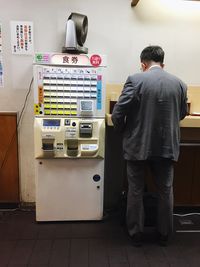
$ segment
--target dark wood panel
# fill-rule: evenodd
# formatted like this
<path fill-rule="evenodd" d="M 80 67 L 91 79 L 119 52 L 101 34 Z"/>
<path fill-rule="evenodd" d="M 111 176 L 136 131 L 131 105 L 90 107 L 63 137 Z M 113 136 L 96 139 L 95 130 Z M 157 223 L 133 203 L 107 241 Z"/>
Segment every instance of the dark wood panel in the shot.
<path fill-rule="evenodd" d="M 175 163 L 174 186 L 174 202 L 175 206 L 200 206 L 200 133 L 200 128 L 181 128 L 181 143 L 180 154 L 178 162 Z M 105 183 L 104 200 L 105 208 L 110 209 L 119 207 L 121 199 L 121 195 L 122 191 L 127 189 L 126 172 L 126 164 L 123 159 L 122 144 L 122 135 L 115 133 L 113 127 L 106 127 L 106 145 L 105 168 Z M 147 191 L 152 192 L 156 191 L 152 175 L 147 167 L 146 174 Z"/>
<path fill-rule="evenodd" d="M 192 194 L 193 186 L 193 175 L 194 169 L 195 151 L 195 147 L 191 146 L 182 146 L 180 149 L 180 154 L 178 162 L 175 164 L 174 177 L 174 202 L 175 206 L 184 205 L 191 205 Z"/>
<path fill-rule="evenodd" d="M 14 203 L 19 202 L 19 172 L 18 162 L 17 127 L 17 115 L 10 113 L 1 113 L 0 116 L 0 202 Z"/>
<path fill-rule="evenodd" d="M 174 170 L 174 206 L 187 206 L 200 205 L 200 175 L 197 173 L 200 173 L 200 146 L 198 152 L 197 151 L 198 147 L 194 146 L 180 146 L 180 154 L 178 162 L 175 163 Z M 146 172 L 146 190 L 149 192 L 156 192 L 156 188 L 154 183 L 154 179 L 149 169 L 147 167 Z"/>
<path fill-rule="evenodd" d="M 191 199 L 192 205 L 199 206 L 200 206 L 200 147 L 196 147 L 195 150 L 195 159 L 193 173 L 193 179 L 192 196 L 192 201 Z"/>
<path fill-rule="evenodd" d="M 104 193 L 104 205 L 106 209 L 111 209 L 119 207 L 121 194 L 125 187 L 126 179 L 126 166 L 124 158 L 123 160 L 122 143 L 122 135 L 119 135 L 121 134 L 115 132 L 113 127 L 106 127 L 106 131 L 105 152 L 105 170 Z"/>
<path fill-rule="evenodd" d="M 199 142 L 200 144 L 200 128 L 194 128 L 186 127 L 182 127 L 181 130 L 181 142 Z"/>

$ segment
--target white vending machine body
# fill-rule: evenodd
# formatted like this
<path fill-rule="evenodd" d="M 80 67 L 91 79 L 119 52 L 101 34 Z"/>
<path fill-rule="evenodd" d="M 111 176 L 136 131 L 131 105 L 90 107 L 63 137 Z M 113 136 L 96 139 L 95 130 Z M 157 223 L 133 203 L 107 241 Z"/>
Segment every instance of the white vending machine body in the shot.
<path fill-rule="evenodd" d="M 104 175 L 104 160 L 100 159 L 46 159 L 36 160 L 36 221 L 54 221 L 77 220 L 101 220 L 103 217 L 103 197 Z"/>
<path fill-rule="evenodd" d="M 99 55 L 80 55 L 45 53 L 36 53 L 34 64 L 34 111 L 35 115 L 34 128 L 35 154 L 36 192 L 36 221 L 87 220 L 101 220 L 103 216 L 104 159 L 105 131 L 105 79 L 106 57 Z"/>

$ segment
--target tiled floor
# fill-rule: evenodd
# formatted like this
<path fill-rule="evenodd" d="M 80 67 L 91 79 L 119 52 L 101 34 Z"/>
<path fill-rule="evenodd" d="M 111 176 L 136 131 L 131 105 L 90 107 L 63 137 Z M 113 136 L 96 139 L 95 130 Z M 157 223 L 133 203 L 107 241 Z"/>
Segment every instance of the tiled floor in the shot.
<path fill-rule="evenodd" d="M 136 248 L 132 246 L 131 242 L 123 228 L 120 224 L 118 216 L 108 216 L 105 220 L 98 222 L 79 222 L 35 223 L 35 211 L 11 211 L 0 213 L 0 267 L 8 266 L 9 267 L 23 267 L 27 266 L 36 267 L 61 267 L 65 266 L 70 267 L 164 267 L 168 266 L 175 267 L 200 267 L 200 233 L 175 233 L 173 240 L 168 247 L 162 247 L 158 246 L 153 234 L 152 228 L 146 228 L 145 243 L 141 248 Z"/>

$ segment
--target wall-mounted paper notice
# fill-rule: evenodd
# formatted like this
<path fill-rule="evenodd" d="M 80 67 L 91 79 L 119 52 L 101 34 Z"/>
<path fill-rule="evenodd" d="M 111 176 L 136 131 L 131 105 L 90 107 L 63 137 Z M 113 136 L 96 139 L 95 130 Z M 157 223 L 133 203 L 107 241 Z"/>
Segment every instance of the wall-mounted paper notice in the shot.
<path fill-rule="evenodd" d="M 11 21 L 10 26 L 11 24 L 11 43 L 12 53 L 15 54 L 21 54 L 32 55 L 33 53 L 33 22 L 25 21 Z"/>
<path fill-rule="evenodd" d="M 3 72 L 3 66 L 2 59 L 2 55 L 0 55 L 0 87 L 3 87 L 4 85 L 4 81 L 3 83 L 4 80 L 4 78 L 3 75 L 4 77 Z"/>
<path fill-rule="evenodd" d="M 0 55 L 2 52 L 2 23 L 0 21 Z"/>

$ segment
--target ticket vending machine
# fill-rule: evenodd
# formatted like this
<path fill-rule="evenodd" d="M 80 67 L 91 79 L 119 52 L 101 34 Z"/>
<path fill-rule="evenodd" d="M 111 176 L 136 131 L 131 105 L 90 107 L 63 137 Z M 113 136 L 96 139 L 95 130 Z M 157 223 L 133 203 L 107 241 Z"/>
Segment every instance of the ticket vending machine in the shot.
<path fill-rule="evenodd" d="M 34 126 L 35 154 L 36 188 L 36 221 L 43 221 L 84 220 L 102 220 L 103 214 L 104 160 L 105 116 L 105 76 L 106 60 L 105 56 L 99 55 L 76 55 L 68 54 L 36 53 L 34 63 L 34 109 L 35 113 Z"/>

